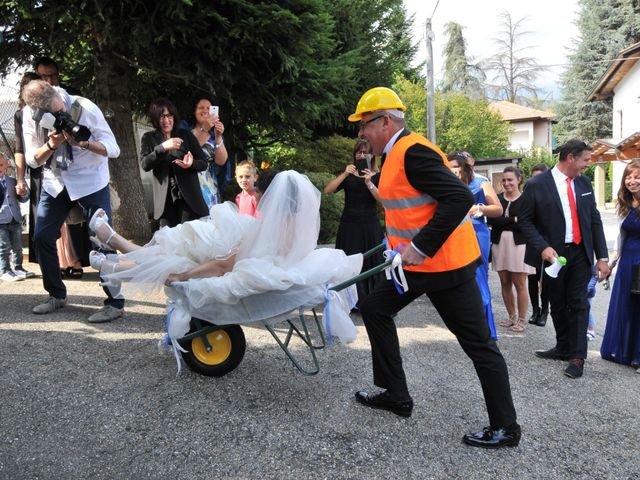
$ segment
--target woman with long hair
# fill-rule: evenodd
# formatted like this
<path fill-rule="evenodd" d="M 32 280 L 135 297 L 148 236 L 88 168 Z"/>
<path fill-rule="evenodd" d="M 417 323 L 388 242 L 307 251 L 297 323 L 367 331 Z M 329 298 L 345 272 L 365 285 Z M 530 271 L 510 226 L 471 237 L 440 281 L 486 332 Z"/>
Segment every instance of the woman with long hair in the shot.
<path fill-rule="evenodd" d="M 353 147 L 352 161 L 346 165 L 345 170 L 334 179 L 329 182 L 324 189 L 324 193 L 331 193 L 343 190 L 345 194 L 345 202 L 336 237 L 335 248 L 343 250 L 347 255 L 365 252 L 381 244 L 384 238 L 384 233 L 377 214 L 377 202 L 379 198 L 377 190 L 380 174 L 375 157 L 372 153 L 371 145 L 365 139 L 358 139 Z M 358 299 L 362 299 L 372 291 L 383 274 L 377 274 L 357 283 Z M 363 272 L 383 262 L 382 252 L 364 259 Z"/>
<path fill-rule="evenodd" d="M 492 247 L 492 261 L 493 269 L 498 272 L 501 284 L 502 297 L 509 316 L 507 320 L 498 324 L 517 333 L 525 332 L 525 319 L 528 309 L 528 294 L 527 281 L 529 275 L 535 273 L 535 269 L 524 262 L 526 246 L 526 238 L 520 230 L 518 223 L 518 217 L 521 206 L 520 202 L 521 196 L 520 186 L 522 182 L 522 173 L 517 167 L 509 166 L 503 170 L 502 185 L 504 191 L 498 197 L 503 208 L 502 216 L 488 220 L 492 227 L 491 235 Z M 514 297 L 514 287 L 516 292 Z"/>
<path fill-rule="evenodd" d="M 600 350 L 602 358 L 634 367 L 640 374 L 640 160 L 636 159 L 628 163 L 624 171 L 617 198 L 617 212 L 620 223 L 620 231 L 617 242 L 617 247 L 612 257 L 611 268 L 618 267 L 611 295 L 605 331 Z"/>
<path fill-rule="evenodd" d="M 468 187 L 474 195 L 475 203 L 469 212 L 480 248 L 482 256 L 482 265 L 476 269 L 476 280 L 481 292 L 484 306 L 485 315 L 493 337 L 497 338 L 492 308 L 488 277 L 490 245 L 490 235 L 487 223 L 488 218 L 502 215 L 502 208 L 492 185 L 486 178 L 475 175 L 474 170 L 475 159 L 467 151 L 460 151 L 448 155 L 452 170 Z"/>

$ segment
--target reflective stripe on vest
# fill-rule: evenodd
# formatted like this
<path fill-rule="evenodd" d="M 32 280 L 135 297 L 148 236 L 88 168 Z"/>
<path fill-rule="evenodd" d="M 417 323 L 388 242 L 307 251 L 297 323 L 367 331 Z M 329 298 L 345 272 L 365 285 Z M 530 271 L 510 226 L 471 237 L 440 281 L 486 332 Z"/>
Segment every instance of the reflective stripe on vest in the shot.
<path fill-rule="evenodd" d="M 391 249 L 396 249 L 401 243 L 408 244 L 434 216 L 437 209 L 438 202 L 431 196 L 415 189 L 408 181 L 404 167 L 405 155 L 408 149 L 417 144 L 423 145 L 439 154 L 443 162 L 448 166 L 446 156 L 434 145 L 418 134 L 412 133 L 399 138 L 389 153 L 382 168 L 379 186 L 379 192 L 385 211 L 385 219 L 387 238 Z M 473 262 L 481 255 L 473 226 L 468 215 L 465 216 L 432 258 L 428 256 L 421 265 L 404 267 L 406 270 L 422 272 L 443 272 L 461 268 Z"/>
<path fill-rule="evenodd" d="M 436 203 L 436 200 L 428 194 L 424 194 L 416 197 L 393 200 L 391 199 L 381 199 L 381 203 L 382 203 L 385 209 L 397 209 L 410 208 L 418 206 L 431 204 Z"/>

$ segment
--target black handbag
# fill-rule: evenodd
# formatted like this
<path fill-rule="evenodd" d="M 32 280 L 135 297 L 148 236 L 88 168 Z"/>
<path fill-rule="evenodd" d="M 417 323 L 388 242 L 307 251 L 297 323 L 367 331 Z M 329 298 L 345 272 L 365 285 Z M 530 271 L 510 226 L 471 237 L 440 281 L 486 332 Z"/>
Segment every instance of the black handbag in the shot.
<path fill-rule="evenodd" d="M 632 264 L 631 287 L 631 293 L 636 294 L 640 294 L 640 264 L 634 264 L 633 266 Z"/>

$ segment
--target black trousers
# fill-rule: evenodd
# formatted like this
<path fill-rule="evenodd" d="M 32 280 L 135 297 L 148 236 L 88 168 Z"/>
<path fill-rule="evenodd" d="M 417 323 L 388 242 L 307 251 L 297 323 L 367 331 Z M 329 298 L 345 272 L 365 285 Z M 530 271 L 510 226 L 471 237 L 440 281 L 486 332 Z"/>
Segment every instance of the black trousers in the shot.
<path fill-rule="evenodd" d="M 536 273 L 528 275 L 528 291 L 530 300 L 534 314 L 539 310 L 546 313 L 549 313 L 548 283 L 544 278 L 539 288 L 539 284 L 543 270 L 540 265 L 536 267 Z"/>
<path fill-rule="evenodd" d="M 402 295 L 398 294 L 392 282 L 385 280 L 377 285 L 373 292 L 361 302 L 360 308 L 365 326 L 371 343 L 374 380 L 375 385 L 399 394 L 409 394 L 403 367 L 396 327 L 392 316 L 419 296 L 426 293 L 447 327 L 456 337 L 460 345 L 473 363 L 481 384 L 489 417 L 490 425 L 508 427 L 516 425 L 516 414 L 512 399 L 507 367 L 502 355 L 491 335 L 484 313 L 481 295 L 474 276 L 458 285 L 443 290 L 427 291 L 421 281 L 428 274 L 420 274 L 413 272 L 406 272 L 410 290 Z"/>
<path fill-rule="evenodd" d="M 587 288 L 591 275 L 592 267 L 583 246 L 571 244 L 556 253 L 567 258 L 567 265 L 561 269 L 558 277 L 554 279 L 545 274 L 543 283 L 547 282 L 550 302 L 550 311 L 556 333 L 556 348 L 559 352 L 568 354 L 570 358 L 587 359 L 587 339 L 586 335 L 588 324 L 589 305 L 587 297 Z"/>

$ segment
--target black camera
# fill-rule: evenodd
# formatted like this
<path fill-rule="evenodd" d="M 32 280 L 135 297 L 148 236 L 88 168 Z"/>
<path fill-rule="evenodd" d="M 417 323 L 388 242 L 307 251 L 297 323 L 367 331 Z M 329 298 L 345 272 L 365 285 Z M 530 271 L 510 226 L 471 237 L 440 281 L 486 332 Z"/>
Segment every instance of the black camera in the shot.
<path fill-rule="evenodd" d="M 49 130 L 54 130 L 58 133 L 65 132 L 71 136 L 76 142 L 86 141 L 90 139 L 91 134 L 90 130 L 85 126 L 78 123 L 73 120 L 70 114 L 64 111 L 60 111 L 53 113 L 37 108 L 33 114 L 33 119 L 41 124 L 39 125 Z"/>

